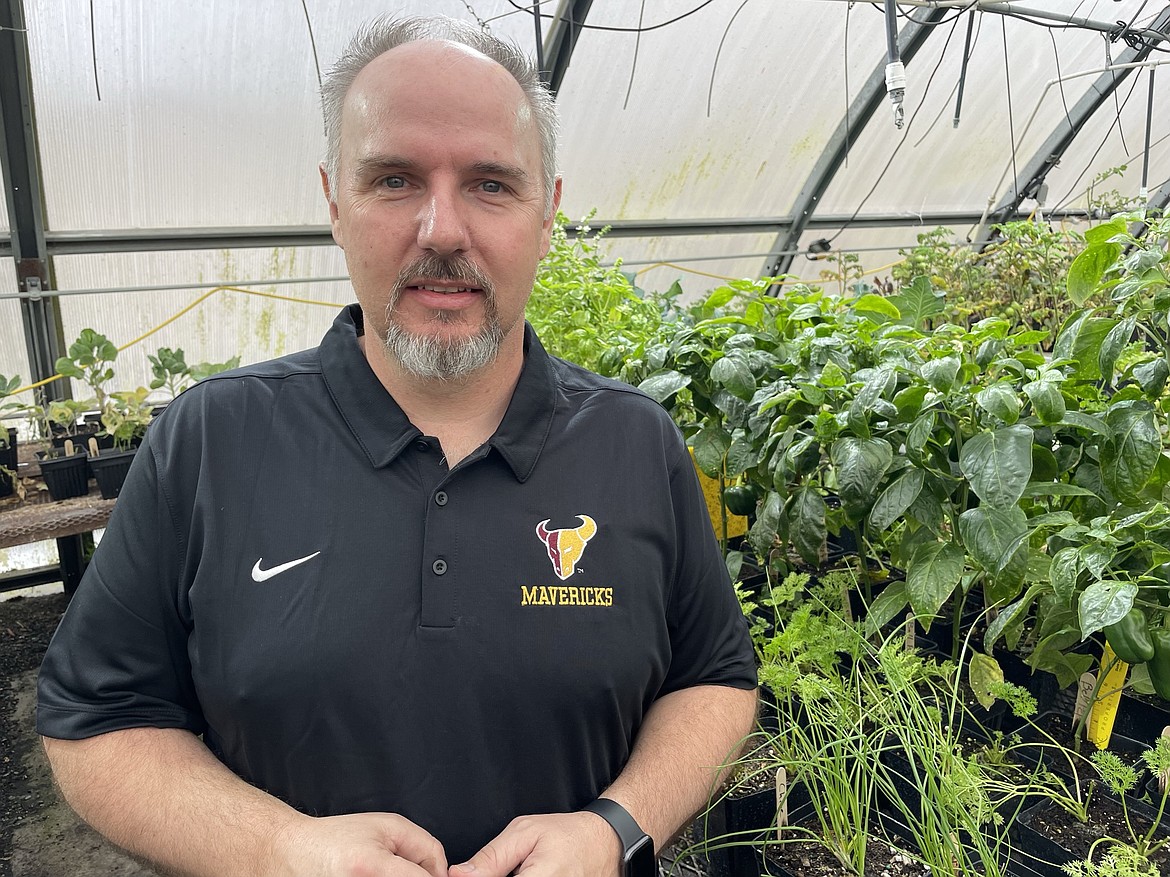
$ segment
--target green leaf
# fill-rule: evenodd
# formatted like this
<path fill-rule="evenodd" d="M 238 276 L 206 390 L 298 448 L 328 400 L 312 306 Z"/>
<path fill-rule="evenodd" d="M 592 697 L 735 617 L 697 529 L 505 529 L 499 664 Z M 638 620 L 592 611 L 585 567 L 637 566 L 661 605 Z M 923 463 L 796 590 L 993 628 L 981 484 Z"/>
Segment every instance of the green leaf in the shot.
<path fill-rule="evenodd" d="M 999 664 L 994 658 L 976 651 L 972 651 L 969 657 L 969 663 L 968 676 L 971 689 L 977 700 L 984 709 L 990 710 L 996 701 L 996 697 L 993 693 L 993 686 L 1004 683 L 1004 674 Z"/>
<path fill-rule="evenodd" d="M 863 295 L 852 303 L 853 310 L 857 312 L 873 314 L 891 321 L 901 320 L 901 314 L 897 307 L 884 297 L 871 293 Z M 875 322 L 883 322 L 881 319 Z"/>
<path fill-rule="evenodd" d="M 676 371 L 671 370 L 651 375 L 638 385 L 638 389 L 645 393 L 659 403 L 664 404 L 673 395 L 691 383 L 691 378 Z"/>
<path fill-rule="evenodd" d="M 1062 497 L 1075 496 L 1097 496 L 1092 490 L 1075 485 L 1062 482 L 1043 483 L 1037 482 L 1030 482 L 1025 489 L 1023 496 L 1027 497 L 1046 496 L 1058 496 Z"/>
<path fill-rule="evenodd" d="M 1075 411 L 1066 411 L 1061 420 L 1061 424 L 1076 427 L 1108 438 L 1112 437 L 1112 431 L 1106 422 L 1098 417 Z"/>
<path fill-rule="evenodd" d="M 1165 358 L 1161 357 L 1133 368 L 1133 376 L 1145 394 L 1152 399 L 1156 399 L 1162 392 L 1170 375 L 1170 369 Z"/>
<path fill-rule="evenodd" d="M 813 566 L 820 566 L 826 551 L 827 530 L 826 525 L 826 505 L 823 498 L 813 487 L 805 486 L 798 490 L 793 496 L 789 513 L 790 523 L 790 537 L 795 548 L 803 560 Z"/>
<path fill-rule="evenodd" d="M 693 437 L 692 442 L 695 460 L 701 471 L 710 478 L 717 478 L 723 470 L 724 458 L 731 444 L 731 437 L 724 429 L 708 426 Z"/>
<path fill-rule="evenodd" d="M 1007 629 L 1018 621 L 1022 621 L 1034 600 L 1043 590 L 1042 586 L 1033 585 L 1021 599 L 1001 609 L 987 627 L 984 638 L 984 650 L 991 652 L 994 645 Z"/>
<path fill-rule="evenodd" d="M 951 543 L 933 542 L 921 546 L 912 557 L 907 573 L 907 593 L 916 615 L 928 631 L 931 622 L 944 602 L 949 598 L 961 578 L 964 568 L 965 555 L 962 549 Z"/>
<path fill-rule="evenodd" d="M 739 475 L 758 463 L 755 449 L 750 440 L 742 435 L 737 435 L 733 440 L 727 452 L 725 464 L 725 476 L 732 477 Z"/>
<path fill-rule="evenodd" d="M 968 552 L 985 570 L 994 575 L 1004 569 L 1021 546 L 1019 540 L 1028 533 L 1028 522 L 1025 514 L 1017 505 L 1006 509 L 998 509 L 982 505 L 964 512 L 958 518 L 959 531 Z"/>
<path fill-rule="evenodd" d="M 888 528 L 909 509 L 921 492 L 925 477 L 924 470 L 913 468 L 899 477 L 884 490 L 878 498 L 869 514 L 869 524 L 871 533 L 878 533 Z"/>
<path fill-rule="evenodd" d="M 918 416 L 928 391 L 927 387 L 920 385 L 916 385 L 905 388 L 894 395 L 893 402 L 898 411 L 899 417 L 902 421 L 908 421 Z"/>
<path fill-rule="evenodd" d="M 729 392 L 741 398 L 749 399 L 756 388 L 755 378 L 745 356 L 738 351 L 732 351 L 714 363 L 711 369 L 711 379 L 727 388 Z"/>
<path fill-rule="evenodd" d="M 1118 497 L 1136 498 L 1151 476 L 1161 454 L 1162 442 L 1153 409 L 1143 403 L 1142 407 L 1112 408 L 1106 416 L 1106 421 L 1115 433 L 1113 441 L 1105 444 L 1100 451 L 1101 467 L 1106 487 Z"/>
<path fill-rule="evenodd" d="M 780 496 L 774 491 L 769 491 L 760 506 L 757 517 L 748 534 L 748 542 L 759 557 L 765 557 L 773 547 L 781 522 L 782 502 Z"/>
<path fill-rule="evenodd" d="M 1091 227 L 1084 232 L 1086 243 L 1090 245 L 1098 245 L 1107 243 L 1116 236 L 1127 233 L 1127 225 L 1125 219 L 1121 217 L 1116 217 L 1107 222 Z"/>
<path fill-rule="evenodd" d="M 960 454 L 960 469 L 982 501 L 995 508 L 1005 509 L 1015 505 L 1019 500 L 1031 477 L 1033 431 L 1027 426 L 1017 424 L 990 432 L 979 433 L 965 443 Z"/>
<path fill-rule="evenodd" d="M 1108 380 L 1112 376 L 1117 359 L 1124 348 L 1131 340 L 1136 324 L 1136 318 L 1131 316 L 1115 325 L 1106 335 L 1102 343 L 1098 356 L 1098 364 L 1102 376 Z"/>
<path fill-rule="evenodd" d="M 1082 380 L 1096 380 L 1100 378 L 1099 357 L 1101 347 L 1105 338 L 1116 323 L 1114 319 L 1093 317 L 1090 312 L 1086 312 L 1071 320 L 1062 330 L 1055 343 L 1053 351 L 1053 359 L 1071 359 L 1076 365 L 1075 377 Z"/>
<path fill-rule="evenodd" d="M 999 381 L 976 394 L 975 399 L 977 404 L 985 410 L 1007 424 L 1013 424 L 1019 419 L 1020 405 L 1019 398 L 1011 384 L 1005 381 Z"/>
<path fill-rule="evenodd" d="M 1069 296 L 1078 307 L 1082 307 L 1096 289 L 1106 271 L 1112 264 L 1122 249 L 1120 245 L 1103 243 L 1088 246 L 1077 256 L 1069 266 L 1066 286 Z"/>
<path fill-rule="evenodd" d="M 716 289 L 710 294 L 704 303 L 703 308 L 708 311 L 717 309 L 729 303 L 736 296 L 736 290 L 732 287 L 728 286 L 724 286 Z"/>
<path fill-rule="evenodd" d="M 822 388 L 831 389 L 840 388 L 846 386 L 846 375 L 840 366 L 832 361 L 828 361 L 823 367 L 819 379 L 819 383 Z"/>
<path fill-rule="evenodd" d="M 1100 581 L 1092 584 L 1083 591 L 1079 599 L 1078 608 L 1082 639 L 1086 639 L 1094 633 L 1121 620 L 1133 607 L 1134 600 L 1139 590 L 1138 586 L 1129 582 L 1111 581 Z"/>
<path fill-rule="evenodd" d="M 888 441 L 881 439 L 863 439 L 852 436 L 842 436 L 831 447 L 831 459 L 837 474 L 838 491 L 847 513 L 857 521 L 875 501 L 877 489 L 885 473 L 893 461 L 893 451 Z"/>
<path fill-rule="evenodd" d="M 1066 402 L 1057 382 L 1038 380 L 1026 384 L 1023 388 L 1031 403 L 1034 411 L 1041 421 L 1047 424 L 1059 423 L 1066 414 Z"/>
<path fill-rule="evenodd" d="M 943 358 L 929 361 L 922 366 L 922 377 L 935 389 L 944 393 L 949 391 L 954 384 L 961 364 L 958 356 L 948 356 Z"/>
<path fill-rule="evenodd" d="M 899 294 L 888 299 L 899 311 L 903 323 L 918 328 L 922 327 L 926 320 L 945 311 L 944 295 L 941 291 L 934 289 L 928 276 L 917 276 L 908 286 L 904 286 Z"/>
<path fill-rule="evenodd" d="M 895 618 L 899 617 L 904 611 L 908 603 L 908 599 L 905 581 L 896 581 L 887 586 L 873 601 L 867 609 L 865 621 L 865 629 L 868 635 L 872 635 L 880 631 Z"/>

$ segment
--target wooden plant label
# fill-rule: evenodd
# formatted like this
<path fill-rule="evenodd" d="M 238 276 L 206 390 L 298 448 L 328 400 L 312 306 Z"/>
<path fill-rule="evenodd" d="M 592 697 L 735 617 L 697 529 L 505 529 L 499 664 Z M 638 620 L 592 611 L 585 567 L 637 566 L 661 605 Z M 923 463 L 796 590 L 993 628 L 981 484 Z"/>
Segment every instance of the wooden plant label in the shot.
<path fill-rule="evenodd" d="M 1159 792 L 1162 796 L 1166 794 L 1167 788 L 1170 784 L 1170 771 L 1165 771 L 1158 774 L 1158 780 Z M 1163 728 L 1160 736 L 1165 737 L 1170 737 L 1170 725 Z"/>
<path fill-rule="evenodd" d="M 97 442 L 95 437 L 89 437 L 87 444 L 90 454 L 93 458 L 99 456 L 99 451 Z"/>
<path fill-rule="evenodd" d="M 905 625 L 905 650 L 909 652 L 914 650 L 916 646 L 916 633 L 915 616 L 913 612 L 908 612 L 906 616 Z"/>
<path fill-rule="evenodd" d="M 1073 730 L 1086 713 L 1091 703 L 1096 682 L 1095 676 L 1091 672 L 1086 672 L 1079 678 L 1077 698 L 1072 718 L 1072 724 Z"/>
<path fill-rule="evenodd" d="M 841 591 L 842 611 L 845 621 L 851 625 L 854 621 L 850 600 L 850 588 L 847 583 L 843 581 L 841 585 Z"/>
<path fill-rule="evenodd" d="M 786 770 L 783 766 L 777 770 L 776 779 L 777 827 L 788 825 L 788 810 L 787 806 L 788 784 Z"/>
<path fill-rule="evenodd" d="M 64 452 L 65 456 L 71 456 L 75 453 L 75 449 L 73 443 L 71 439 L 66 439 L 64 443 Z"/>

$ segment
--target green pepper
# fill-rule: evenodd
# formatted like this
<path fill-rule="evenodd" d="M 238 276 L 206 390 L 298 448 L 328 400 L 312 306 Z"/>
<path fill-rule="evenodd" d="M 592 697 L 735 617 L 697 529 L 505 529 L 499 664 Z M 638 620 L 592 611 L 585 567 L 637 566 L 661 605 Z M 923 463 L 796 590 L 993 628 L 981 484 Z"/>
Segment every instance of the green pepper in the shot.
<path fill-rule="evenodd" d="M 753 515 L 756 511 L 757 501 L 757 495 L 755 490 L 749 486 L 742 485 L 729 487 L 724 490 L 723 497 L 724 503 L 729 512 L 734 515 L 741 516 Z"/>
<path fill-rule="evenodd" d="M 1109 645 L 1120 659 L 1130 664 L 1139 664 L 1149 662 L 1154 656 L 1154 645 L 1144 612 L 1135 607 L 1119 621 L 1105 627 L 1104 631 Z"/>
<path fill-rule="evenodd" d="M 1157 694 L 1165 700 L 1170 701 L 1170 629 L 1160 626 L 1149 630 L 1154 648 L 1153 658 L 1146 664 L 1150 680 Z"/>

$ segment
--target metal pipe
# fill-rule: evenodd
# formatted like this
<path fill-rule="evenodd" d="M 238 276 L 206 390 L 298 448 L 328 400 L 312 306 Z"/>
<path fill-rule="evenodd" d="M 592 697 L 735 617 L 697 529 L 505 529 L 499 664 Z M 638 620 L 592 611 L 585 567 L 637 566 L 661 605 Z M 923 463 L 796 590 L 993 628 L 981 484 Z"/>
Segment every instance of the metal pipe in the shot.
<path fill-rule="evenodd" d="M 973 10 L 969 15 L 964 50 L 953 121 L 953 128 L 959 127 L 961 108 L 964 94 L 974 28 L 975 14 Z"/>

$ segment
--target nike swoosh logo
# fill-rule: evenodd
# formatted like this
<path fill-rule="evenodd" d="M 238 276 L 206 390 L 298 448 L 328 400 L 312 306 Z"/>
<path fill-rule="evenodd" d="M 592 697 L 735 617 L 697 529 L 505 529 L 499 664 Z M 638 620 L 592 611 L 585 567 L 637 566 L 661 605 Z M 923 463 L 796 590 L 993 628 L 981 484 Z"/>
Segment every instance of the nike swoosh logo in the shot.
<path fill-rule="evenodd" d="M 266 570 L 261 569 L 261 565 L 263 558 L 258 559 L 251 571 L 252 579 L 256 582 L 263 582 L 292 568 L 308 561 L 318 556 L 321 552 L 317 551 L 310 555 L 281 564 Z"/>

